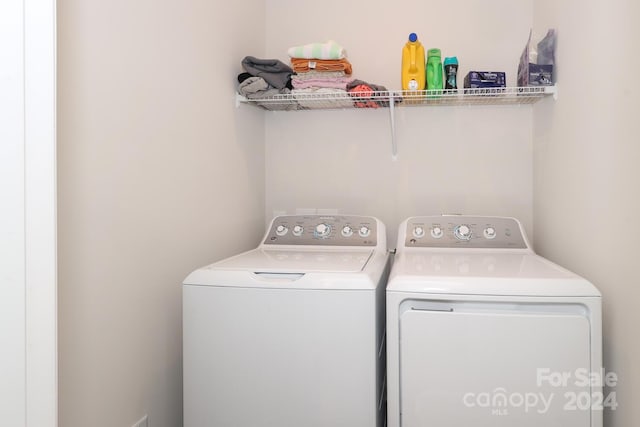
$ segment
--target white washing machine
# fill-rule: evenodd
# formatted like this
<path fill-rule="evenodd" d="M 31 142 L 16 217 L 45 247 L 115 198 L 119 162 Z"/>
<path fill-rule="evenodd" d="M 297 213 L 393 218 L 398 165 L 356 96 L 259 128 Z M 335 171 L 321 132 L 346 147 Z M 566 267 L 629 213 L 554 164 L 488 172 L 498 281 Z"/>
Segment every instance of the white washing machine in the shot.
<path fill-rule="evenodd" d="M 602 427 L 601 295 L 590 282 L 533 253 L 519 221 L 511 218 L 456 216 L 409 217 L 400 227 L 397 252 L 387 288 L 388 426 L 396 427 Z"/>
<path fill-rule="evenodd" d="M 385 406 L 383 400 L 385 360 L 384 341 L 384 291 L 389 270 L 389 264 L 384 225 L 372 216 L 280 216 L 274 219 L 263 241 L 258 248 L 197 270 L 186 278 L 183 287 L 183 311 L 184 427 L 368 427 L 379 426 L 383 423 Z"/>

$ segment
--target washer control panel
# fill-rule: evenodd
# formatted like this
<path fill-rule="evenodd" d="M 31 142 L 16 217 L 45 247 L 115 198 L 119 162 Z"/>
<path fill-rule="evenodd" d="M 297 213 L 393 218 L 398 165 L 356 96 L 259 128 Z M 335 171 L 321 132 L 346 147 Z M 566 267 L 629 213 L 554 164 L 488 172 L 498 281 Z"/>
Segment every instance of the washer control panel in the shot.
<path fill-rule="evenodd" d="M 264 243 L 270 245 L 313 245 L 336 246 L 376 246 L 378 233 L 377 221 L 374 217 L 352 216 L 298 215 L 300 216 L 281 216 L 274 219 Z"/>
<path fill-rule="evenodd" d="M 405 247 L 464 248 L 495 248 L 526 249 L 527 245 L 518 221 L 512 218 L 498 217 L 479 217 L 451 215 L 415 217 L 408 219 L 405 232 Z"/>

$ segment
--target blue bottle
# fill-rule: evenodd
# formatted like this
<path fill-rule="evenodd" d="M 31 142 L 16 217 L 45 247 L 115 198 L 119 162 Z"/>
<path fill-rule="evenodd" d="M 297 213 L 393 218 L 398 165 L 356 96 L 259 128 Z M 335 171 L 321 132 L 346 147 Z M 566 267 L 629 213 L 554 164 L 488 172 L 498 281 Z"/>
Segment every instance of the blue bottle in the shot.
<path fill-rule="evenodd" d="M 458 61 L 457 57 L 446 57 L 444 61 L 445 88 L 446 89 L 457 89 L 457 79 Z"/>

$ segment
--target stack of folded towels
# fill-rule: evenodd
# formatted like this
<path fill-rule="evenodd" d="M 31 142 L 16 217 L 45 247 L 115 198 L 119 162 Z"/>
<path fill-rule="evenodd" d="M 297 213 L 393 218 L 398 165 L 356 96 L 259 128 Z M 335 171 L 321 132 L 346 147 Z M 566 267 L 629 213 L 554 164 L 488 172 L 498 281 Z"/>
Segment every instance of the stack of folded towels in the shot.
<path fill-rule="evenodd" d="M 339 108 L 352 107 L 353 103 L 347 92 L 347 87 L 352 81 L 352 66 L 346 58 L 346 51 L 342 46 L 332 40 L 325 43 L 315 43 L 289 48 L 288 53 L 291 59 L 292 70 L 296 73 L 292 77 L 292 94 L 303 108 L 324 108 L 328 106 Z M 327 95 L 327 101 L 321 104 L 311 101 L 310 95 Z"/>
<path fill-rule="evenodd" d="M 251 56 L 245 57 L 242 61 L 243 72 L 238 77 L 238 92 L 264 108 L 272 110 L 346 108 L 352 107 L 365 108 L 375 108 L 388 105 L 389 99 L 385 87 L 352 78 L 352 65 L 346 58 L 346 50 L 333 40 L 325 43 L 315 43 L 289 48 L 288 53 L 291 59 L 291 67 L 276 59 L 261 59 Z M 290 95 L 294 96 L 295 102 L 286 99 Z"/>
<path fill-rule="evenodd" d="M 354 106 L 360 108 L 377 108 L 381 106 L 388 106 L 388 97 L 382 94 L 388 90 L 383 86 L 372 84 L 352 78 L 352 65 L 346 58 L 346 52 L 344 48 L 333 40 L 325 43 L 314 43 L 290 48 L 287 53 L 291 58 L 292 69 L 296 73 L 292 77 L 292 94 L 296 99 L 299 105 L 304 108 L 342 108 Z M 326 101 L 320 103 L 310 99 L 309 94 L 327 95 Z"/>

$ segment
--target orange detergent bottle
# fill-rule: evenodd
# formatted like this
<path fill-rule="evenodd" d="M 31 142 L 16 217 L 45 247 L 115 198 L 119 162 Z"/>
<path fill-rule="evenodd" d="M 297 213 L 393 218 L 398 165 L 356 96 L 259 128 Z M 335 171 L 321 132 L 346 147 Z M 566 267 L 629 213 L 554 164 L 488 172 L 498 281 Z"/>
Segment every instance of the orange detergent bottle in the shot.
<path fill-rule="evenodd" d="M 408 41 L 403 48 L 402 55 L 402 89 L 414 91 L 419 90 L 424 90 L 426 85 L 426 72 L 425 51 L 416 34 L 411 32 Z"/>

